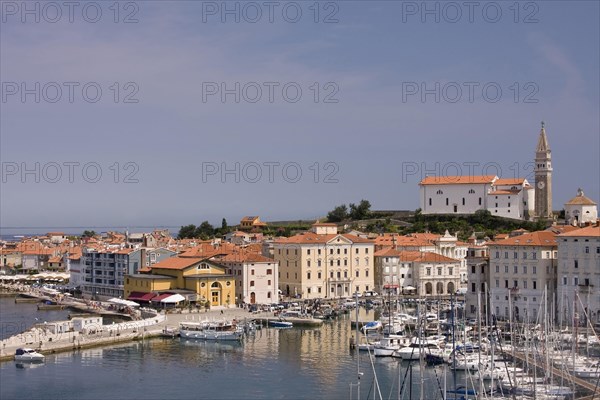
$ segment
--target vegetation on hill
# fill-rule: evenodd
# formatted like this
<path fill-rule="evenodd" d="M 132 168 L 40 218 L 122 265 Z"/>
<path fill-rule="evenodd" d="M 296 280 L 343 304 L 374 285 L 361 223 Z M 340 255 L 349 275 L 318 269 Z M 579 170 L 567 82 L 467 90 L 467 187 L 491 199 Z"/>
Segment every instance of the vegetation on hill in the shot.
<path fill-rule="evenodd" d="M 367 219 L 371 217 L 371 205 L 369 201 L 362 199 L 358 205 L 351 203 L 347 206 L 344 204 L 338 206 L 328 213 L 327 218 L 328 222 L 341 222 L 348 219 L 353 220 L 362 220 Z"/>
<path fill-rule="evenodd" d="M 509 219 L 494 216 L 487 210 L 479 210 L 470 215 L 422 215 L 420 208 L 411 219 L 412 226 L 405 228 L 403 233 L 410 233 L 427 231 L 438 234 L 442 234 L 447 230 L 451 233 L 458 233 L 459 239 L 465 240 L 474 233 L 491 238 L 498 233 L 507 233 L 519 229 L 524 229 L 529 231 L 544 230 L 547 225 L 546 221 L 542 220 L 534 222 Z"/>

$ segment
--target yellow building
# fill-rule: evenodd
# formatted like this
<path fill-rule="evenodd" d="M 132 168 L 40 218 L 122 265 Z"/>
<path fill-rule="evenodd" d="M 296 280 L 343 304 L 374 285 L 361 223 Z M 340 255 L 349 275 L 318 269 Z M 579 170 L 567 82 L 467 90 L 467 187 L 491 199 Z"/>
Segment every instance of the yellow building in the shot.
<path fill-rule="evenodd" d="M 255 230 L 259 230 L 267 226 L 267 224 L 261 221 L 259 217 L 260 216 L 247 216 L 243 218 L 242 218 L 240 222 L 240 230 L 245 231 Z"/>
<path fill-rule="evenodd" d="M 187 257 L 172 257 L 153 265 L 150 274 L 135 274 L 126 276 L 124 290 L 126 298 L 134 297 L 141 300 L 145 294 L 175 291 L 181 294 L 187 294 L 186 299 L 193 302 L 203 302 L 208 300 L 211 306 L 228 306 L 235 303 L 235 290 L 234 277 L 226 273 L 226 268 L 205 258 Z"/>

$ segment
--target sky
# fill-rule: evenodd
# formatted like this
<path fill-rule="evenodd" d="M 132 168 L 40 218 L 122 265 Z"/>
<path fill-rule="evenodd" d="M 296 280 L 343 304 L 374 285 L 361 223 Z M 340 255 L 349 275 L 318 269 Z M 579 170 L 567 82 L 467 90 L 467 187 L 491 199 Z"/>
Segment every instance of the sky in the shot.
<path fill-rule="evenodd" d="M 554 209 L 559 209 L 582 188 L 588 197 L 600 201 L 600 30 L 599 1 L 470 2 L 350 1 L 310 1 L 286 2 L 114 1 L 76 2 L 67 7 L 63 2 L 2 1 L 0 28 L 0 154 L 2 169 L 0 200 L 0 227 L 161 225 L 176 226 L 204 221 L 236 223 L 243 215 L 260 215 L 264 221 L 321 218 L 337 205 L 369 199 L 373 209 L 415 210 L 418 206 L 418 182 L 426 175 L 495 175 L 533 179 L 532 163 L 542 120 L 552 149 Z"/>

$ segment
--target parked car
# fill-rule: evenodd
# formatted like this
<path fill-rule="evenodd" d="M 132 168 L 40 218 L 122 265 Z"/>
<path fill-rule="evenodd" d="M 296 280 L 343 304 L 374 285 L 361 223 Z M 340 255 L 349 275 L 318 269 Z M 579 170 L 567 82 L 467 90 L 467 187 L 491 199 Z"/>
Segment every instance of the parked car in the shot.
<path fill-rule="evenodd" d="M 365 291 L 364 294 L 365 297 L 373 297 L 378 296 L 378 293 L 374 291 Z"/>

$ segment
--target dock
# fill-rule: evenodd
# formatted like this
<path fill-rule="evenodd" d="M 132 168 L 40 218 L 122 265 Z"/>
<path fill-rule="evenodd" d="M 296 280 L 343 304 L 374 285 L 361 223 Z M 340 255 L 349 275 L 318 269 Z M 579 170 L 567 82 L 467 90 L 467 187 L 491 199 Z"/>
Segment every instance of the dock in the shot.
<path fill-rule="evenodd" d="M 253 319 L 258 322 L 259 322 L 263 325 L 269 326 L 269 321 L 282 321 L 291 322 L 294 327 L 318 327 L 323 324 L 323 320 L 310 318 L 285 317 L 284 318 L 272 317 L 259 317 Z"/>
<path fill-rule="evenodd" d="M 524 364 L 527 362 L 534 368 L 544 371 L 550 370 L 551 374 L 555 377 L 562 379 L 567 382 L 571 382 L 578 387 L 583 389 L 591 394 L 591 396 L 579 398 L 582 399 L 586 399 L 590 400 L 595 399 L 600 399 L 600 388 L 594 383 L 574 376 L 566 371 L 558 369 L 553 366 L 548 367 L 539 363 L 538 360 L 533 359 L 526 360 L 524 353 L 517 352 L 513 355 L 512 353 L 503 350 L 502 354 L 506 357 L 513 357 Z"/>

